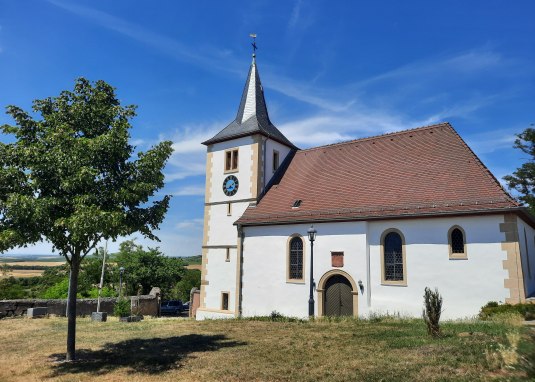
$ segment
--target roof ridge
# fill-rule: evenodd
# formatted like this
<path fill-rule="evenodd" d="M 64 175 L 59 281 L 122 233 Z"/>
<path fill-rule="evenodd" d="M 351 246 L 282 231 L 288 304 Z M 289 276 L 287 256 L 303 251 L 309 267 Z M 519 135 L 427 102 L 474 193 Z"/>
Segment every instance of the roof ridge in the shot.
<path fill-rule="evenodd" d="M 312 151 L 318 149 L 329 148 L 334 146 L 343 145 L 359 142 L 367 141 L 375 139 L 380 139 L 393 136 L 406 134 L 412 132 L 432 129 L 440 127 L 448 127 L 453 130 L 454 130 L 452 126 L 449 122 L 443 122 L 441 123 L 403 130 L 387 133 L 377 135 L 368 137 L 364 137 L 351 140 L 333 143 L 320 146 L 310 147 L 312 148 L 303 149 L 298 152 Z"/>

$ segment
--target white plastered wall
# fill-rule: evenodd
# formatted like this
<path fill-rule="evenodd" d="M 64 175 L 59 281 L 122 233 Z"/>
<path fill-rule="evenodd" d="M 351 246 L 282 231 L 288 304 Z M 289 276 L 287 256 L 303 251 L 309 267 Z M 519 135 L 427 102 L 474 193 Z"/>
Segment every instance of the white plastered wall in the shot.
<path fill-rule="evenodd" d="M 252 169 L 252 150 L 253 138 L 249 136 L 229 141 L 214 144 L 211 149 L 212 155 L 212 161 L 211 200 L 208 202 L 224 202 L 233 200 L 248 199 L 252 197 L 251 193 L 250 184 Z M 238 162 L 238 171 L 225 172 L 225 151 L 235 148 L 239 149 Z M 233 175 L 237 177 L 239 181 L 239 185 L 237 193 L 231 197 L 226 196 L 222 191 L 223 181 L 229 175 Z"/>
<path fill-rule="evenodd" d="M 405 220 L 379 221 L 370 224 L 371 291 L 372 295 L 371 306 L 375 312 L 386 313 L 399 313 L 403 315 L 419 316 L 422 312 L 424 287 L 438 288 L 444 300 L 442 318 L 461 318 L 476 315 L 482 306 L 489 301 L 505 301 L 510 292 L 504 287 L 504 281 L 507 275 L 502 263 L 507 257 L 501 246 L 504 235 L 498 226 L 503 222 L 503 215 L 489 215 L 487 216 L 475 216 Z M 405 239 L 407 286 L 381 285 L 380 240 L 381 234 L 390 227 L 401 231 Z M 454 224 L 462 227 L 466 235 L 467 259 L 450 259 L 447 232 Z"/>
<path fill-rule="evenodd" d="M 271 139 L 267 139 L 265 142 L 265 150 L 264 173 L 265 176 L 264 181 L 264 188 L 269 182 L 275 173 L 273 170 L 273 156 L 274 151 L 279 151 L 279 166 L 285 160 L 287 155 L 290 153 L 291 149 L 284 145 Z"/>
<path fill-rule="evenodd" d="M 369 312 L 382 313 L 397 313 L 418 317 L 422 313 L 424 287 L 438 288 L 444 299 L 443 318 L 461 318 L 477 314 L 480 308 L 489 301 L 504 301 L 510 292 L 503 285 L 508 272 L 502 266 L 507 254 L 500 248 L 505 235 L 500 231 L 500 223 L 504 222 L 503 215 L 410 219 L 368 222 L 325 223 L 315 224 L 318 234 L 314 247 L 314 278 L 317 284 L 322 275 L 331 269 L 331 251 L 344 251 L 344 265 L 341 269 L 352 277 L 356 284 L 361 279 L 366 290 L 358 295 L 358 314 L 365 317 Z M 273 226 L 245 227 L 243 266 L 243 315 L 248 316 L 269 314 L 275 310 L 285 315 L 305 317 L 308 313 L 310 246 L 306 232 L 310 224 Z M 383 232 L 391 228 L 399 229 L 404 236 L 406 247 L 407 286 L 381 285 L 380 239 Z M 305 284 L 287 283 L 286 278 L 286 259 L 288 237 L 297 232 L 305 238 Z M 448 230 L 454 225 L 461 226 L 466 233 L 467 249 L 467 260 L 449 259 Z M 368 239 L 370 262 L 370 281 L 367 280 L 366 239 Z M 371 296 L 369 309 L 367 298 L 369 292 Z M 317 296 L 315 292 L 316 310 L 317 314 Z"/>
<path fill-rule="evenodd" d="M 226 215 L 228 206 L 226 203 L 213 205 L 210 207 L 209 226 L 210 232 L 207 245 L 237 245 L 237 227 L 232 224 L 242 215 L 249 204 L 249 202 L 243 202 L 239 203 L 231 203 L 231 209 L 232 213 L 231 216 Z"/>
<path fill-rule="evenodd" d="M 201 287 L 203 291 L 201 305 L 196 314 L 197 319 L 225 317 L 234 317 L 235 313 L 237 257 L 237 248 L 238 241 L 237 228 L 233 224 L 243 213 L 249 204 L 252 197 L 251 190 L 251 179 L 253 172 L 253 152 L 252 145 L 254 141 L 252 137 L 246 137 L 214 144 L 210 148 L 212 158 L 211 163 L 211 186 L 208 194 L 210 198 L 206 201 L 209 205 L 209 211 L 205 227 L 207 231 L 205 280 L 206 284 Z M 238 171 L 225 172 L 225 151 L 238 148 Z M 238 177 L 239 185 L 237 193 L 232 196 L 225 195 L 223 191 L 223 181 L 229 174 Z M 229 312 L 221 312 L 221 292 L 229 292 Z M 225 261 L 227 247 L 230 247 L 230 262 Z M 229 201 L 231 205 L 231 216 L 227 214 Z"/>
<path fill-rule="evenodd" d="M 290 316 L 304 317 L 308 315 L 308 304 L 310 280 L 310 243 L 307 236 L 308 224 L 295 225 L 268 226 L 256 227 L 245 227 L 245 231 L 243 263 L 243 294 L 242 311 L 244 316 L 267 315 L 274 311 Z M 365 280 L 366 272 L 366 222 L 352 222 L 350 223 L 328 223 L 315 225 L 319 236 L 314 245 L 314 280 L 317 285 L 322 275 L 331 269 L 331 251 L 344 251 L 344 268 L 338 268 L 350 274 L 355 283 L 360 279 Z M 296 282 L 287 282 L 287 247 L 288 237 L 294 234 L 301 234 L 304 240 L 304 283 Z M 359 312 L 366 310 L 365 296 L 359 293 L 358 304 Z M 316 315 L 318 311 L 317 293 L 314 292 Z"/>
<path fill-rule="evenodd" d="M 209 285 L 207 285 L 205 299 L 206 308 L 201 310 L 197 315 L 197 319 L 212 317 L 215 312 L 219 316 L 234 316 L 234 311 L 236 291 L 236 274 L 237 248 L 229 248 L 230 257 L 230 261 L 226 261 L 226 248 L 209 248 L 207 253 L 208 261 L 206 265 Z M 228 312 L 223 312 L 221 307 L 222 297 L 222 292 L 229 292 L 228 308 Z"/>
<path fill-rule="evenodd" d="M 523 276 L 526 293 L 526 297 L 535 297 L 535 231 L 533 228 L 520 218 L 518 218 L 518 234 Z"/>

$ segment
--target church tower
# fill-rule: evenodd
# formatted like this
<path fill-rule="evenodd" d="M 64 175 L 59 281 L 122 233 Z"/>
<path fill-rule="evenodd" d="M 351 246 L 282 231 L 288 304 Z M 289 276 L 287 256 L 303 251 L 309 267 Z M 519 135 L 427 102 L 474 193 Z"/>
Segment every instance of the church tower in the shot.
<path fill-rule="evenodd" d="M 202 267 L 200 305 L 197 311 L 197 319 L 240 316 L 241 265 L 242 257 L 240 241 L 237 226 L 233 224 L 243 213 L 248 206 L 257 202 L 283 162 L 291 157 L 297 148 L 270 121 L 265 101 L 264 94 L 257 67 L 255 53 L 252 61 L 235 120 L 213 137 L 203 143 L 207 148 L 203 246 L 202 247 Z"/>

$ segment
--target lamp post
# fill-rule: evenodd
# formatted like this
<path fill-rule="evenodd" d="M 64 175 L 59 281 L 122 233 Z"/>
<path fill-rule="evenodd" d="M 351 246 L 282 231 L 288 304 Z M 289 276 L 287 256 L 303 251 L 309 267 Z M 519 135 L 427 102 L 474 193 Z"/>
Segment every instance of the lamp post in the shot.
<path fill-rule="evenodd" d="M 309 317 L 314 317 L 314 307 L 313 288 L 314 284 L 313 275 L 313 246 L 317 232 L 312 225 L 307 231 L 308 235 L 311 245 L 311 250 L 310 273 L 310 283 L 309 306 Z"/>
<path fill-rule="evenodd" d="M 120 273 L 120 283 L 119 298 L 123 297 L 122 296 L 122 279 L 125 268 L 124 267 L 120 267 L 119 269 Z"/>

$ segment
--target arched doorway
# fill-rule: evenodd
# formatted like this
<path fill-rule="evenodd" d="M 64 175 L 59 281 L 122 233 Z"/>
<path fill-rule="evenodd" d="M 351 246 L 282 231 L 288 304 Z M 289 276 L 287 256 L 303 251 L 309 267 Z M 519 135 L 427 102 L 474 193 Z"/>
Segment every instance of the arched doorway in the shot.
<path fill-rule="evenodd" d="M 349 274 L 340 270 L 331 270 L 322 276 L 318 284 L 317 293 L 318 291 L 318 316 L 352 316 L 357 317 L 358 309 L 358 294 L 356 284 Z"/>
<path fill-rule="evenodd" d="M 327 316 L 353 316 L 353 311 L 352 290 L 349 282 L 343 275 L 333 275 L 327 280 L 325 288 L 324 309 L 324 314 Z"/>

